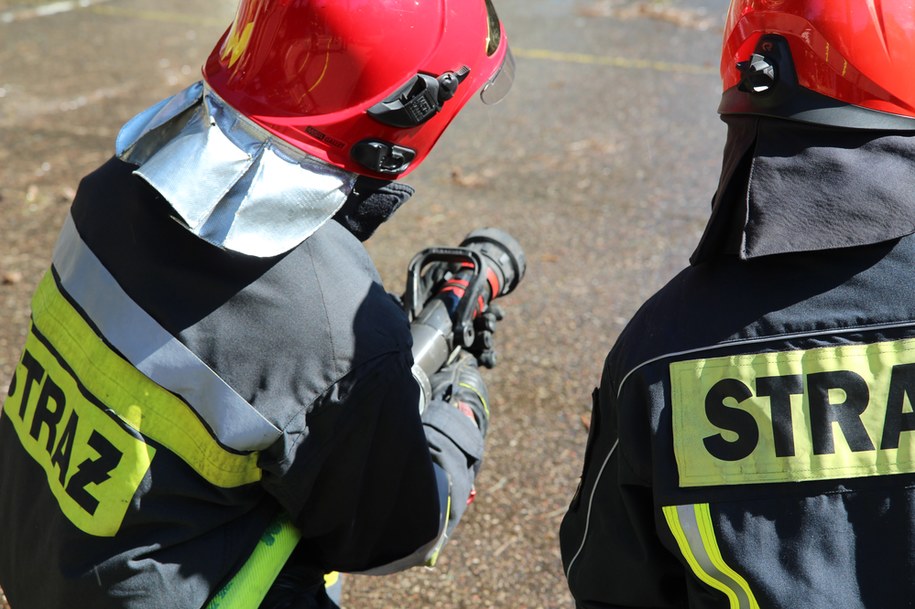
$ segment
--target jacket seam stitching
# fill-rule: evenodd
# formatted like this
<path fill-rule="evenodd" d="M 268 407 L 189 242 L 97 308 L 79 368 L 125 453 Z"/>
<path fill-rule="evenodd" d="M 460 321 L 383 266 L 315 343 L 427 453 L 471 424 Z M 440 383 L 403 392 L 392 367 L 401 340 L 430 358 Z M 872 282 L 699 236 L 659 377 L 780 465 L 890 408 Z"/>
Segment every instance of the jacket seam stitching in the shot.
<path fill-rule="evenodd" d="M 707 351 L 714 351 L 742 344 L 760 344 L 780 339 L 813 337 L 827 334 L 840 335 L 849 334 L 866 330 L 874 330 L 909 327 L 915 327 L 915 321 L 910 320 L 899 322 L 860 325 L 843 328 L 827 328 L 811 331 L 779 333 L 762 337 L 733 339 L 699 347 L 665 353 L 648 359 L 636 365 L 623 375 L 616 392 L 617 399 L 619 398 L 627 380 L 638 370 L 648 365 L 668 358 Z"/>

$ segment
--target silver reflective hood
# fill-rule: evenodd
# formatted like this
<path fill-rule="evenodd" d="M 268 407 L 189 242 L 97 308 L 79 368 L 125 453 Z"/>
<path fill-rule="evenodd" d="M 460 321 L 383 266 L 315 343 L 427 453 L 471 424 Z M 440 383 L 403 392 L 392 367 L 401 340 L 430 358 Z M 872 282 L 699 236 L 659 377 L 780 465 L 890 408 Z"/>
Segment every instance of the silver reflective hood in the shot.
<path fill-rule="evenodd" d="M 227 105 L 201 81 L 147 109 L 126 123 L 117 137 L 116 154 L 122 160 L 137 166 L 136 172 L 168 201 L 193 234 L 219 247 L 257 257 L 274 256 L 290 250 L 305 240 L 336 213 L 352 190 L 357 175 L 328 164 L 278 139 Z"/>

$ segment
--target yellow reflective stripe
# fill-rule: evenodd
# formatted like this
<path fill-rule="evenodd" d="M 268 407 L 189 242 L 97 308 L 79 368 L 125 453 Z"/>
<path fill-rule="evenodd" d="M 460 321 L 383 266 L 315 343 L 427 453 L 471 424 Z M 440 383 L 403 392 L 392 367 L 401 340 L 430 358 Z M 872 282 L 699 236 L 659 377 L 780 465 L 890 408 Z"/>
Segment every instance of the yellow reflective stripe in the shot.
<path fill-rule="evenodd" d="M 149 379 L 107 346 L 62 295 L 49 271 L 39 285 L 32 302 L 33 319 L 37 328 L 52 344 L 64 360 L 74 367 L 76 373 L 86 389 L 143 435 L 161 444 L 180 458 L 210 483 L 223 488 L 231 488 L 258 481 L 262 475 L 257 463 L 258 453 L 242 454 L 233 453 L 220 446 L 187 404 Z"/>
<path fill-rule="evenodd" d="M 467 383 L 459 383 L 459 386 L 469 390 L 473 392 L 479 398 L 481 403 L 484 410 L 485 416 L 488 418 L 490 414 L 488 403 L 481 393 L 473 386 Z"/>
<path fill-rule="evenodd" d="M 450 494 L 449 494 L 447 499 L 446 508 L 444 514 L 444 521 L 441 527 L 442 533 L 431 554 L 427 556 L 423 566 L 430 567 L 434 567 L 447 540 L 447 529 L 450 518 L 450 513 L 452 501 Z"/>
<path fill-rule="evenodd" d="M 727 595 L 732 609 L 738 606 L 736 596 L 730 588 L 707 573 L 700 565 L 693 551 L 685 533 L 679 522 L 677 506 L 664 506 L 662 510 L 668 525 L 684 557 L 695 575 L 703 582 Z"/>
<path fill-rule="evenodd" d="M 708 504 L 678 506 L 664 506 L 662 512 L 683 556 L 696 576 L 703 582 L 726 595 L 731 609 L 759 609 L 759 606 L 746 580 L 726 564 L 720 552 L 715 535 Z"/>
<path fill-rule="evenodd" d="M 21 360 L 15 371 L 6 403 L 4 416 L 9 419 L 23 448 L 45 472 L 49 489 L 56 499 L 61 511 L 75 527 L 92 536 L 111 537 L 117 534 L 127 510 L 155 455 L 155 449 L 131 433 L 83 392 L 78 380 L 60 362 L 57 357 L 30 328 Z"/>
<path fill-rule="evenodd" d="M 717 570 L 739 586 L 740 590 L 739 595 L 748 602 L 751 609 L 759 609 L 759 606 L 746 580 L 725 562 L 716 539 L 709 504 L 696 504 L 694 509 L 699 532 L 705 549 L 712 563 Z"/>

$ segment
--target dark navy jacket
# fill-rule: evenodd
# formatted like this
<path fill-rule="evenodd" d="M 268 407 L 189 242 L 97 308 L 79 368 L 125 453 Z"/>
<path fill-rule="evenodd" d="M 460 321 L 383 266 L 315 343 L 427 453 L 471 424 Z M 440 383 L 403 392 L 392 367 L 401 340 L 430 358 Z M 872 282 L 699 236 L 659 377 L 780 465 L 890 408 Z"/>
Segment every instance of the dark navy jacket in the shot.
<path fill-rule="evenodd" d="M 563 564 L 577 607 L 591 609 L 639 607 L 709 609 L 865 609 L 909 607 L 915 603 L 915 401 L 915 239 L 911 236 L 866 246 L 769 256 L 748 260 L 720 255 L 687 268 L 649 300 L 635 315 L 608 356 L 595 402 L 581 485 L 561 526 Z"/>
<path fill-rule="evenodd" d="M 442 532 L 444 497 L 418 407 L 420 391 L 412 376 L 411 335 L 406 315 L 384 290 L 363 245 L 341 225 L 331 220 L 294 250 L 267 260 L 224 251 L 194 237 L 174 218 L 169 205 L 124 163 L 114 159 L 82 181 L 51 266 L 33 301 L 33 323 L 0 420 L 0 583 L 16 609 L 50 609 L 75 604 L 96 609 L 200 608 L 239 569 L 279 510 L 289 514 L 303 535 L 297 551 L 304 581 L 320 582 L 324 572 L 401 568 L 420 562 Z M 458 454 L 467 471 L 448 472 L 451 478 L 471 476 L 473 460 L 438 434 L 435 452 Z"/>

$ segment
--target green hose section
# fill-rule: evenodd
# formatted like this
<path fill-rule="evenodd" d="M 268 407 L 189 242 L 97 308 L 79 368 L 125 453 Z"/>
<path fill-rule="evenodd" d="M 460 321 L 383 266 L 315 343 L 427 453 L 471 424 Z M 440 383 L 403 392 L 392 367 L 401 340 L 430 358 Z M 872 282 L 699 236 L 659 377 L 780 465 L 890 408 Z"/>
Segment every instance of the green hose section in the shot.
<path fill-rule="evenodd" d="M 252 554 L 234 577 L 214 596 L 205 609 L 257 609 L 286 562 L 292 553 L 301 536 L 299 531 L 292 523 L 288 516 L 284 514 L 276 519 L 267 529 L 259 541 Z"/>

